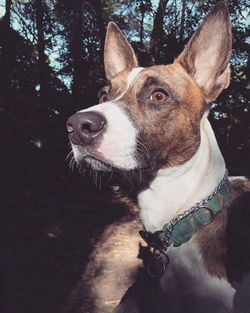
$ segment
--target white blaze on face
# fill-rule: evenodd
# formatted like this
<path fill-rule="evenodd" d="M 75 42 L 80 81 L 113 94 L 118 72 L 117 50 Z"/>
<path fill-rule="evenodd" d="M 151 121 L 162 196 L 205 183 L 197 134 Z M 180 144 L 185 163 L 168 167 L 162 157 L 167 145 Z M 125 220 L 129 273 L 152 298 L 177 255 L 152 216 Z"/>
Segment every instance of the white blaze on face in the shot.
<path fill-rule="evenodd" d="M 86 112 L 88 111 L 101 113 L 105 118 L 107 122 L 106 129 L 103 134 L 100 144 L 96 150 L 100 156 L 102 156 L 106 161 L 114 166 L 125 170 L 129 170 L 134 169 L 138 165 L 135 156 L 136 146 L 137 130 L 128 116 L 126 112 L 122 108 L 117 101 L 124 95 L 133 82 L 136 77 L 144 68 L 134 68 L 129 74 L 127 78 L 127 88 L 119 97 L 112 101 L 97 105 L 81 111 L 79 112 Z M 80 154 L 74 152 L 75 156 Z"/>

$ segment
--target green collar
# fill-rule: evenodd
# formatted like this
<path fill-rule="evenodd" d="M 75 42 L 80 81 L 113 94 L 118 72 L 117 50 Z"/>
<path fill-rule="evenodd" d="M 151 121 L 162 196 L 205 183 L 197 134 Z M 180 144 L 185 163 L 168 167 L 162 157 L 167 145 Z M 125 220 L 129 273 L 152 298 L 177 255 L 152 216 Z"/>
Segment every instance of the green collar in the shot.
<path fill-rule="evenodd" d="M 213 220 L 215 215 L 225 206 L 229 204 L 231 196 L 232 187 L 228 179 L 228 172 L 226 171 L 225 175 L 220 183 L 213 192 L 207 197 L 184 213 L 179 215 L 174 219 L 169 222 L 163 226 L 162 230 L 157 231 L 153 233 L 146 230 L 145 228 L 139 232 L 141 236 L 146 242 L 149 246 L 156 250 L 166 253 L 167 248 L 171 245 L 177 247 L 190 240 L 193 235 L 202 227 L 203 227 L 209 223 Z"/>

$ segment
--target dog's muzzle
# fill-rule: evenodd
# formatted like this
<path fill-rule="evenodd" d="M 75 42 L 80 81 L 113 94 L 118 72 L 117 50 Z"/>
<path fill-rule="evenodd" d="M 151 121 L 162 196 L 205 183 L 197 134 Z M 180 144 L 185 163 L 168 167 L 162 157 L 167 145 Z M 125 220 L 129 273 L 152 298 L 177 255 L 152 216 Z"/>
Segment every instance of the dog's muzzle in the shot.
<path fill-rule="evenodd" d="M 103 115 L 96 112 L 81 112 L 73 115 L 68 119 L 67 124 L 67 131 L 69 132 L 69 136 L 70 140 L 73 144 L 82 146 L 89 145 L 98 139 L 104 130 L 107 122 Z"/>

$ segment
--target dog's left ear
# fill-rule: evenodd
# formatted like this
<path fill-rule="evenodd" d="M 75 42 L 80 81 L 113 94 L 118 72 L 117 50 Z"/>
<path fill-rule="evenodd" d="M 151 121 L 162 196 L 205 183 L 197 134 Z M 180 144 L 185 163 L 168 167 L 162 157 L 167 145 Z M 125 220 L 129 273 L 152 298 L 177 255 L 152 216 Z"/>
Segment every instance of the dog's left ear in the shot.
<path fill-rule="evenodd" d="M 226 6 L 223 2 L 219 2 L 210 12 L 198 30 L 194 34 L 189 41 L 186 47 L 175 62 L 179 62 L 194 79 L 201 88 L 207 102 L 214 101 L 223 89 L 228 87 L 230 80 L 230 70 L 228 64 L 231 56 L 232 46 L 232 40 L 230 18 L 228 10 Z"/>
<path fill-rule="evenodd" d="M 107 31 L 105 40 L 104 55 L 104 61 L 106 76 L 109 80 L 115 76 L 120 72 L 126 69 L 131 69 L 138 66 L 137 58 L 132 47 L 129 43 L 116 24 L 112 22 L 108 23 Z"/>

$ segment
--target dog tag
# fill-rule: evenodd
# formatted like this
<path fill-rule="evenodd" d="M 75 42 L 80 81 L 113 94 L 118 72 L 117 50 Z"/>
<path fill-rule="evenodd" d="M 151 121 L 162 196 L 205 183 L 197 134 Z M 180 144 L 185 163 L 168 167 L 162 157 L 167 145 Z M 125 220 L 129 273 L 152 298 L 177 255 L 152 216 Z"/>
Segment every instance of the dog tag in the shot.
<path fill-rule="evenodd" d="M 154 255 L 149 261 L 147 265 L 147 271 L 150 276 L 150 277 L 158 279 L 163 275 L 169 262 L 169 258 L 168 255 L 159 251 L 156 251 Z"/>

